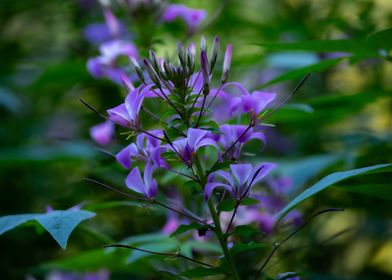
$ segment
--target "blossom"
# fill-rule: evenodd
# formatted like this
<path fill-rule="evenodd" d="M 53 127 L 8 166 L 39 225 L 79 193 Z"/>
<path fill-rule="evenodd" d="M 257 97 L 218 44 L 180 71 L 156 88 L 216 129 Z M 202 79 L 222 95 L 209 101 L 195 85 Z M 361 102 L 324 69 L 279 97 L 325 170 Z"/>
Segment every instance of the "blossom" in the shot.
<path fill-rule="evenodd" d="M 103 43 L 100 47 L 100 51 L 101 55 L 97 57 L 90 58 L 87 63 L 87 68 L 90 73 L 93 77 L 98 78 L 106 77 L 112 80 L 117 83 L 121 84 L 121 74 L 124 72 L 116 64 L 117 59 L 121 56 L 133 57 L 138 58 L 138 53 L 137 48 L 131 43 L 127 41 L 123 40 L 113 40 Z"/>
<path fill-rule="evenodd" d="M 206 202 L 210 197 L 214 189 L 219 187 L 223 187 L 230 193 L 232 197 L 238 201 L 249 194 L 249 190 L 258 182 L 266 176 L 270 171 L 276 167 L 277 164 L 265 162 L 267 163 L 262 163 L 253 168 L 251 164 L 234 164 L 230 165 L 231 174 L 225 171 L 220 170 L 212 173 L 209 177 L 210 182 L 205 185 L 204 192 Z M 220 177 L 225 183 L 218 181 L 214 181 L 215 177 Z"/>
<path fill-rule="evenodd" d="M 126 97 L 125 102 L 111 109 L 107 110 L 108 115 L 110 120 L 117 124 L 121 126 L 130 128 L 137 129 L 139 125 L 139 117 L 138 115 L 142 105 L 144 98 L 148 91 L 153 85 L 146 86 L 142 85 L 137 88 L 131 91 Z"/>
<path fill-rule="evenodd" d="M 162 137 L 164 133 L 160 130 L 152 130 L 147 132 L 149 134 L 144 133 L 137 135 L 135 143 L 132 143 L 123 149 L 116 155 L 116 159 L 124 168 L 129 169 L 131 166 L 131 160 L 134 159 L 140 160 L 146 162 L 152 162 L 155 166 L 164 168 L 168 169 L 169 167 L 165 161 L 161 156 L 161 153 L 167 149 L 160 146 L 161 141 L 156 137 Z"/>
<path fill-rule="evenodd" d="M 127 187 L 136 192 L 142 194 L 148 198 L 151 199 L 155 197 L 157 193 L 157 184 L 156 180 L 152 178 L 152 175 L 155 169 L 151 164 L 152 163 L 147 163 L 147 164 L 144 170 L 143 179 L 142 179 L 140 171 L 138 167 L 136 167 L 131 171 L 127 177 L 125 182 Z"/>
<path fill-rule="evenodd" d="M 233 144 L 237 141 L 237 142 L 231 150 L 230 152 L 231 158 L 238 159 L 240 155 L 241 147 L 243 144 L 253 139 L 258 139 L 265 143 L 266 143 L 266 139 L 265 135 L 261 132 L 255 132 L 253 128 L 248 128 L 248 126 L 242 125 L 233 125 L 225 124 L 220 126 L 220 131 L 221 133 L 219 137 L 219 142 L 225 150 L 229 149 Z"/>
<path fill-rule="evenodd" d="M 205 10 L 194 9 L 184 6 L 186 5 L 173 4 L 172 5 L 168 5 L 163 14 L 163 20 L 168 22 L 172 22 L 173 21 L 177 18 L 179 17 L 183 19 L 187 25 L 191 32 L 194 32 L 195 30 L 201 23 L 205 18 L 207 14 Z"/>
<path fill-rule="evenodd" d="M 192 165 L 192 160 L 195 154 L 199 148 L 206 146 L 212 146 L 219 150 L 219 148 L 215 141 L 212 138 L 211 132 L 206 130 L 190 128 L 188 131 L 187 137 L 173 142 L 173 145 L 164 145 L 169 149 L 179 154 L 184 162 L 188 165 Z"/>
<path fill-rule="evenodd" d="M 104 146 L 109 144 L 111 142 L 114 131 L 114 126 L 113 122 L 109 121 L 104 121 L 106 122 L 101 123 L 90 128 L 90 135 L 93 140 L 100 145 Z"/>
<path fill-rule="evenodd" d="M 226 89 L 228 86 L 233 86 L 239 89 L 241 95 L 232 96 L 228 99 L 229 103 L 229 110 L 231 114 L 236 112 L 240 114 L 252 112 L 257 115 L 260 113 L 275 99 L 276 95 L 275 93 L 260 91 L 254 91 L 251 93 L 243 87 L 240 83 L 234 82 L 223 84 L 222 89 Z"/>

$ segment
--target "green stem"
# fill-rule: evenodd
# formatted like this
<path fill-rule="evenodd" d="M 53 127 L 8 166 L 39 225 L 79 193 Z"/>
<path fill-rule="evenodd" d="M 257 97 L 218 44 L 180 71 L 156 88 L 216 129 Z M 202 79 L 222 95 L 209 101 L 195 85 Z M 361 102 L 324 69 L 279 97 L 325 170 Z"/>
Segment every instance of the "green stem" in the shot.
<path fill-rule="evenodd" d="M 208 204 L 209 210 L 214 223 L 214 232 L 219 242 L 224 254 L 226 260 L 229 265 L 232 272 L 233 279 L 240 280 L 240 278 L 233 260 L 231 255 L 228 249 L 227 243 L 227 239 L 223 233 L 222 228 L 220 222 L 219 216 L 217 213 L 214 205 L 212 199 L 209 199 Z M 197 155 L 194 157 L 194 161 L 196 169 L 196 174 L 200 179 L 203 189 L 207 181 L 206 177 L 201 164 L 199 157 Z"/>

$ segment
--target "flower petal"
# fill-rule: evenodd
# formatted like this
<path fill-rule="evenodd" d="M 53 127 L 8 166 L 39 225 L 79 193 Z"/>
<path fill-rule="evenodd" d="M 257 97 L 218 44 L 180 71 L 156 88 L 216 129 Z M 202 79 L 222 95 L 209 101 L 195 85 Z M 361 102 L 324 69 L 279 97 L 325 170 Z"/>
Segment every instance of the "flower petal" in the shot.
<path fill-rule="evenodd" d="M 233 196 L 233 190 L 232 186 L 219 182 L 215 182 L 211 183 L 207 183 L 205 186 L 204 191 L 204 197 L 206 201 L 208 201 L 214 189 L 218 187 L 222 187 L 229 191 L 232 196 Z"/>
<path fill-rule="evenodd" d="M 146 193 L 146 187 L 143 181 L 138 167 L 135 167 L 129 174 L 126 179 L 126 186 L 132 190 L 134 191 L 145 195 Z"/>
<path fill-rule="evenodd" d="M 252 171 L 253 169 L 251 164 L 233 164 L 229 166 L 233 174 L 237 180 L 239 184 L 239 187 L 245 185 L 252 173 Z"/>

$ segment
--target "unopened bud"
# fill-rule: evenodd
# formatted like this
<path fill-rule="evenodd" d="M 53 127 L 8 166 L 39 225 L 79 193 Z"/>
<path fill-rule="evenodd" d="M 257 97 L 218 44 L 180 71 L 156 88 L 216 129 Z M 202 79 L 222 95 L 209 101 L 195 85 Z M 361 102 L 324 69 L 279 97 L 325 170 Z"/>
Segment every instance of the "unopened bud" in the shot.
<path fill-rule="evenodd" d="M 161 85 L 160 81 L 156 72 L 150 62 L 146 59 L 144 59 L 143 62 L 147 71 L 149 75 L 151 80 L 156 84 L 156 86 L 160 87 Z"/>
<path fill-rule="evenodd" d="M 230 67 L 232 55 L 232 46 L 233 45 L 229 44 L 226 49 L 225 56 L 224 55 L 223 70 L 222 79 L 222 83 L 225 83 L 228 79 L 228 78 Z"/>
<path fill-rule="evenodd" d="M 203 37 L 202 35 L 201 40 L 200 46 L 201 50 L 207 51 L 207 47 L 206 40 L 204 36 Z"/>
<path fill-rule="evenodd" d="M 211 56 L 211 60 L 210 71 L 212 72 L 213 69 L 217 60 L 219 49 L 219 37 L 215 37 L 214 39 L 212 51 Z"/>
<path fill-rule="evenodd" d="M 206 51 L 202 50 L 201 53 L 201 70 L 203 78 L 204 90 L 204 94 L 208 94 L 209 90 L 209 68 L 208 59 Z"/>
<path fill-rule="evenodd" d="M 104 11 L 104 15 L 106 23 L 107 26 L 110 32 L 113 37 L 119 37 L 120 35 L 120 26 L 119 22 L 115 16 L 113 14 L 109 8 L 105 8 Z"/>
<path fill-rule="evenodd" d="M 185 66 L 186 57 L 185 54 L 185 50 L 183 44 L 180 42 L 178 42 L 177 47 L 178 55 L 180 62 L 181 65 L 184 66 Z"/>
<path fill-rule="evenodd" d="M 156 70 L 154 71 L 159 71 L 159 67 L 158 60 L 155 54 L 151 49 L 149 52 L 150 61 L 152 65 L 152 67 Z"/>

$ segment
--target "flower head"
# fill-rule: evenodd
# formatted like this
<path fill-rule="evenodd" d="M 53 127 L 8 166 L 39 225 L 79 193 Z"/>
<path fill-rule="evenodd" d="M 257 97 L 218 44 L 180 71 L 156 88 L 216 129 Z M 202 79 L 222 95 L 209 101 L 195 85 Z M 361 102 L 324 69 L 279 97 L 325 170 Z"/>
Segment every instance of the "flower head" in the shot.
<path fill-rule="evenodd" d="M 215 141 L 212 138 L 211 132 L 206 130 L 190 128 L 188 131 L 187 137 L 173 142 L 173 145 L 166 145 L 167 148 L 179 154 L 184 162 L 188 165 L 192 165 L 192 160 L 195 154 L 199 148 L 206 146 L 212 146 L 219 150 L 219 148 Z"/>
<path fill-rule="evenodd" d="M 119 125 L 137 130 L 139 126 L 139 117 L 138 115 L 142 105 L 143 101 L 146 96 L 152 85 L 146 86 L 143 85 L 131 91 L 126 97 L 125 102 L 107 111 L 110 120 Z"/>
<path fill-rule="evenodd" d="M 109 121 L 108 121 L 101 123 L 90 128 L 90 135 L 93 140 L 100 145 L 104 146 L 108 145 L 111 141 L 114 133 L 114 126 L 113 122 Z"/>
<path fill-rule="evenodd" d="M 140 171 L 138 167 L 135 167 L 129 174 L 126 179 L 126 186 L 132 190 L 141 194 L 150 199 L 154 198 L 156 196 L 157 192 L 157 184 L 156 180 L 152 178 L 152 175 L 155 169 L 150 163 L 147 163 L 147 164 L 144 171 L 143 178 L 144 179 L 142 179 Z"/>
<path fill-rule="evenodd" d="M 210 174 L 209 183 L 207 183 L 204 189 L 205 200 L 209 199 L 214 189 L 219 187 L 223 187 L 230 193 L 232 197 L 238 201 L 245 197 L 249 194 L 250 189 L 258 182 L 266 176 L 270 171 L 276 167 L 276 164 L 267 162 L 258 165 L 254 167 L 250 164 L 234 164 L 230 165 L 231 174 L 225 171 L 220 170 Z M 220 181 L 215 181 L 215 177 L 219 177 L 224 183 Z"/>
<path fill-rule="evenodd" d="M 168 22 L 172 22 L 173 21 L 177 18 L 179 17 L 183 19 L 187 25 L 191 32 L 194 32 L 196 29 L 201 23 L 205 18 L 207 14 L 206 11 L 202 10 L 189 8 L 184 5 L 174 4 L 170 5 L 169 4 L 163 14 L 163 20 Z"/>

